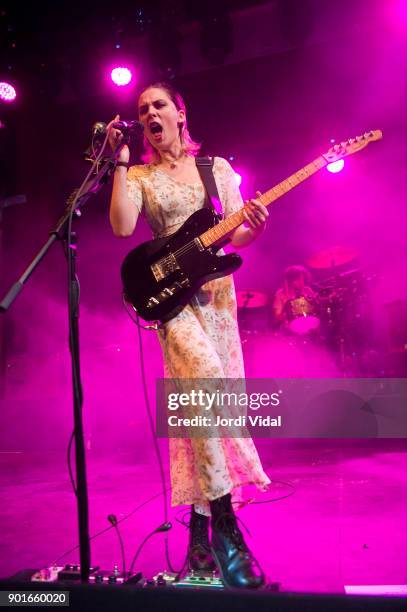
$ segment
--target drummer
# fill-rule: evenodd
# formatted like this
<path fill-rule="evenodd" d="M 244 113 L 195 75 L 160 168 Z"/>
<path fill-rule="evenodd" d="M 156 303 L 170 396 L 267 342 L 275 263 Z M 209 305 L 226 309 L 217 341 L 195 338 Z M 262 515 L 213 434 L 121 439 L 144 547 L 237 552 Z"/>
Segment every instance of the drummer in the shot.
<path fill-rule="evenodd" d="M 275 322 L 279 325 L 287 324 L 287 304 L 292 300 L 302 297 L 311 300 L 316 300 L 317 295 L 310 286 L 311 280 L 311 274 L 304 266 L 298 265 L 288 266 L 284 271 L 284 277 L 283 286 L 278 289 L 273 300 L 272 309 Z"/>

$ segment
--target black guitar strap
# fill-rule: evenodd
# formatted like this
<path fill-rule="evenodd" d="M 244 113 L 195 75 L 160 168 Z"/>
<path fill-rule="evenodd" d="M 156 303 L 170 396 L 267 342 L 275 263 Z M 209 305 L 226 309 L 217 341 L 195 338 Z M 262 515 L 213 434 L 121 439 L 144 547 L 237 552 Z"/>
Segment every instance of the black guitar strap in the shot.
<path fill-rule="evenodd" d="M 204 206 L 208 207 L 214 210 L 219 219 L 223 219 L 223 211 L 212 168 L 214 163 L 214 158 L 206 157 L 197 157 L 195 161 L 200 176 L 205 188 L 206 194 L 205 202 Z"/>

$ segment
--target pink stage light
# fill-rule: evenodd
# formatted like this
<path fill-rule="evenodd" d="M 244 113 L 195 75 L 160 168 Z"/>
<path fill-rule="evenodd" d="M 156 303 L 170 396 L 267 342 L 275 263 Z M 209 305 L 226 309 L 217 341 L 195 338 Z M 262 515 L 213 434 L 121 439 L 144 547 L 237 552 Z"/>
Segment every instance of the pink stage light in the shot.
<path fill-rule="evenodd" d="M 404 30 L 407 24 L 407 4 L 406 0 L 388 0 L 387 5 L 385 2 L 385 6 L 393 25 L 400 29 Z"/>
<path fill-rule="evenodd" d="M 343 169 L 344 165 L 344 161 L 345 160 L 341 159 L 327 165 L 327 170 L 332 173 L 337 173 L 339 172 Z"/>
<path fill-rule="evenodd" d="M 15 99 L 17 94 L 15 88 L 10 84 L 6 82 L 0 82 L 0 99 L 5 102 L 13 102 Z"/>
<path fill-rule="evenodd" d="M 234 175 L 237 185 L 240 186 L 242 181 L 242 177 L 239 173 L 235 172 L 234 171 Z"/>
<path fill-rule="evenodd" d="M 125 67 L 115 67 L 111 72 L 111 78 L 114 83 L 118 86 L 126 86 L 131 82 L 132 78 L 132 74 L 129 68 Z"/>

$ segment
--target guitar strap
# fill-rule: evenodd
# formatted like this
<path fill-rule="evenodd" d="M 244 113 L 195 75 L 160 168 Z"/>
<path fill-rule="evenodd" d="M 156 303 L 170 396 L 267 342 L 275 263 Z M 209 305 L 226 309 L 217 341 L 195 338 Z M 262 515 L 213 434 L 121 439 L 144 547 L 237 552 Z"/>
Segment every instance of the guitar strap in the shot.
<path fill-rule="evenodd" d="M 195 157 L 196 165 L 202 181 L 204 185 L 206 193 L 205 202 L 204 206 L 212 209 L 220 220 L 223 218 L 223 214 L 222 207 L 213 172 L 214 157 Z"/>

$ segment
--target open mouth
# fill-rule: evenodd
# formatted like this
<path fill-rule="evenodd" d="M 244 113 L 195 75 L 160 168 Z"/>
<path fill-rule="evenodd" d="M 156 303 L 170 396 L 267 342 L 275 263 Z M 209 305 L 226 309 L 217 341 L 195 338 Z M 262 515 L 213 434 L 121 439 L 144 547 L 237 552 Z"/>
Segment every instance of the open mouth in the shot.
<path fill-rule="evenodd" d="M 149 128 L 152 134 L 155 135 L 161 134 L 163 129 L 161 125 L 157 122 L 152 122 L 149 126 Z"/>

